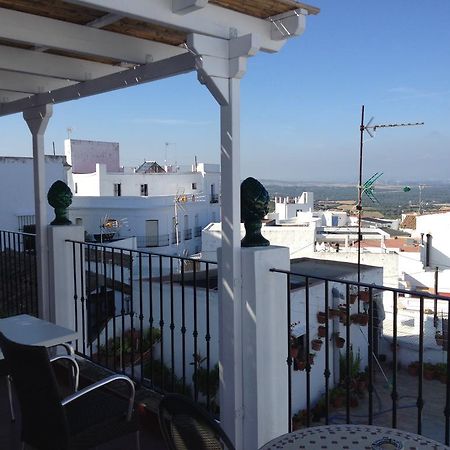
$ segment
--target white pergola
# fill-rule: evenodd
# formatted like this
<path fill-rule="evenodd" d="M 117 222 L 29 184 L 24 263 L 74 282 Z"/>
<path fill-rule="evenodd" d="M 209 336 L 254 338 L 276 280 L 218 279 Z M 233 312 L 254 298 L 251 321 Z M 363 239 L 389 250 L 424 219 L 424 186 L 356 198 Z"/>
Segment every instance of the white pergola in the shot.
<path fill-rule="evenodd" d="M 232 356 L 240 351 L 239 323 L 241 263 L 240 252 L 240 80 L 246 72 L 246 59 L 259 51 L 278 52 L 289 38 L 303 34 L 306 16 L 319 13 L 319 9 L 290 0 L 0 0 L 0 117 L 21 112 L 31 131 L 33 144 L 39 311 L 43 318 L 49 317 L 48 298 L 46 199 L 44 165 L 44 133 L 52 112 L 52 105 L 197 70 L 199 81 L 206 86 L 219 104 L 221 125 L 222 217 L 221 301 L 233 305 L 235 313 L 222 319 L 230 330 L 223 330 L 226 336 L 235 336 L 228 344 Z M 242 388 L 232 382 L 226 387 L 236 408 L 241 404 Z M 240 435 L 236 414 L 224 419 L 224 427 L 235 437 Z M 227 380 L 234 380 L 241 369 L 238 363 L 224 368 Z"/>

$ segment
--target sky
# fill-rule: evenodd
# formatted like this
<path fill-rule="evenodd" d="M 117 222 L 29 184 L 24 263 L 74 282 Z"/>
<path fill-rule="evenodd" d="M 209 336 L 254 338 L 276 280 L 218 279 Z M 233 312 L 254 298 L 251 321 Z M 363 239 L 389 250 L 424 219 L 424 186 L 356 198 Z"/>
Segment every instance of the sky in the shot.
<path fill-rule="evenodd" d="M 252 176 L 263 180 L 345 182 L 354 183 L 358 178 L 359 132 L 361 105 L 365 105 L 367 122 L 373 115 L 373 124 L 425 122 L 424 126 L 378 130 L 373 140 L 367 135 L 364 144 L 364 178 L 383 171 L 383 182 L 411 182 L 450 181 L 450 51 L 450 0 L 429 0 L 425 2 L 406 0 L 312 0 L 311 4 L 321 8 L 320 15 L 307 17 L 305 34 L 290 40 L 277 54 L 259 53 L 248 60 L 248 70 L 241 82 L 241 178 Z M 55 106 L 45 137 L 46 152 L 51 154 L 53 141 L 57 154 L 63 154 L 63 142 L 71 128 L 71 138 L 120 142 L 121 164 L 135 166 L 146 159 L 179 164 L 192 164 L 196 155 L 199 162 L 216 163 L 220 162 L 220 128 L 219 107 L 206 88 L 198 82 L 195 73 L 181 76 Z M 0 119 L 0 155 L 31 156 L 31 137 L 21 114 Z"/>

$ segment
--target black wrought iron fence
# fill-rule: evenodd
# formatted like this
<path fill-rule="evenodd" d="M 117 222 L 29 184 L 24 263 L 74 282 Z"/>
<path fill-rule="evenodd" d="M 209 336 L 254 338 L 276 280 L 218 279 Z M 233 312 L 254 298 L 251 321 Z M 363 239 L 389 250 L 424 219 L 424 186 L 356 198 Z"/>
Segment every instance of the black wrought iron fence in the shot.
<path fill-rule="evenodd" d="M 35 241 L 35 234 L 6 231 L 0 230 L 0 317 L 3 317 L 26 313 L 37 316 L 38 310 L 36 266 Z"/>
<path fill-rule="evenodd" d="M 218 347 L 218 324 L 217 271 L 215 263 L 188 258 L 121 249 L 83 242 L 70 241 L 74 270 L 74 304 L 77 320 L 76 327 L 82 337 L 76 349 L 79 354 L 114 371 L 126 373 L 135 380 L 159 391 L 183 393 L 204 404 L 210 412 L 217 413 L 219 400 Z"/>
<path fill-rule="evenodd" d="M 448 350 L 448 319 L 450 315 L 450 297 L 394 288 L 374 284 L 316 276 L 275 269 L 270 270 L 286 275 L 288 316 L 287 325 L 287 353 L 290 430 L 313 425 L 336 423 L 357 423 L 398 428 L 432 437 L 449 444 L 450 436 L 450 357 Z"/>

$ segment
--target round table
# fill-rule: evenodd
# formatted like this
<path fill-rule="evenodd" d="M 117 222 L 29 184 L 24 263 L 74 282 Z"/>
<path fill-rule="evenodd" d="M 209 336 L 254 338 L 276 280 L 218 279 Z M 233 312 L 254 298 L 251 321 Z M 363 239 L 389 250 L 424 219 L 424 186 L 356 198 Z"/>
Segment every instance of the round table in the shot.
<path fill-rule="evenodd" d="M 361 425 L 329 425 L 302 429 L 294 432 L 283 435 L 265 444 L 260 450 L 274 450 L 278 449 L 295 450 L 305 449 L 308 450 L 316 450 L 323 449 L 338 450 L 344 449 L 353 450 L 372 450 L 372 444 L 385 438 L 385 441 L 390 441 L 399 443 L 404 447 L 396 446 L 393 444 L 377 447 L 381 449 L 389 449 L 402 448 L 402 450 L 420 450 L 431 449 L 435 450 L 450 449 L 450 447 L 422 436 L 400 430 L 375 426 Z"/>

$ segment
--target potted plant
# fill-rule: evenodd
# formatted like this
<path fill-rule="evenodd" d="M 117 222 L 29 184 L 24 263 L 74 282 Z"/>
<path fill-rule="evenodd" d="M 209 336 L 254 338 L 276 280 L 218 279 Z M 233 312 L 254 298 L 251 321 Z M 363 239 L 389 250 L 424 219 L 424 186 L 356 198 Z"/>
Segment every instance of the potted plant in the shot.
<path fill-rule="evenodd" d="M 362 326 L 367 326 L 368 324 L 369 317 L 367 313 L 360 313 L 359 315 L 358 313 L 359 319 L 359 324 Z"/>
<path fill-rule="evenodd" d="M 353 324 L 359 324 L 360 318 L 359 319 L 359 314 L 354 314 L 350 315 L 350 322 Z"/>
<path fill-rule="evenodd" d="M 340 316 L 340 310 L 337 308 L 329 308 L 329 317 L 332 318 L 339 318 Z"/>
<path fill-rule="evenodd" d="M 359 296 L 359 300 L 363 302 L 368 303 L 370 300 L 370 294 L 369 290 L 360 290 L 358 296 Z"/>
<path fill-rule="evenodd" d="M 349 301 L 350 304 L 354 304 L 355 303 L 357 298 L 357 294 L 353 293 L 350 293 L 348 297 Z"/>
<path fill-rule="evenodd" d="M 345 397 L 345 389 L 340 386 L 336 386 L 338 387 L 333 388 L 330 393 L 330 400 L 333 407 L 338 408 L 342 407 L 344 405 Z"/>
<path fill-rule="evenodd" d="M 337 348 L 343 348 L 345 343 L 345 339 L 342 337 L 340 337 L 339 333 L 334 333 L 334 338 L 335 344 Z"/>
<path fill-rule="evenodd" d="M 311 346 L 312 350 L 316 351 L 320 351 L 323 343 L 324 342 L 320 339 L 315 339 L 311 341 Z"/>
<path fill-rule="evenodd" d="M 304 371 L 306 367 L 306 362 L 302 359 L 298 357 L 294 359 L 294 363 L 293 367 L 294 371 Z"/>
<path fill-rule="evenodd" d="M 326 327 L 324 326 L 319 326 L 318 329 L 318 336 L 321 337 L 326 337 Z"/>
<path fill-rule="evenodd" d="M 317 319 L 318 323 L 323 324 L 327 323 L 326 322 L 326 313 L 322 311 L 319 311 L 317 314 Z"/>

